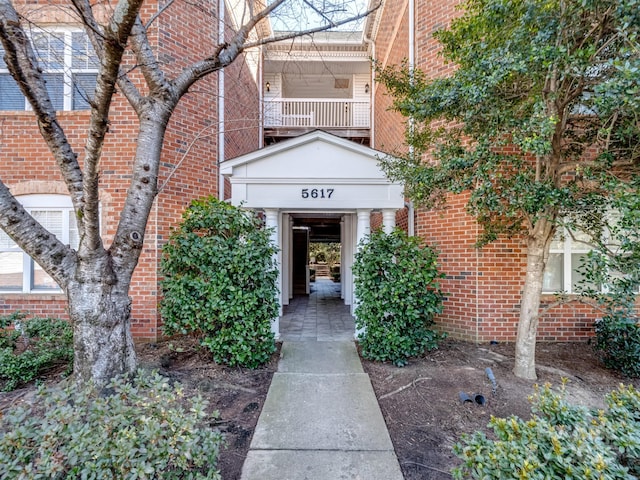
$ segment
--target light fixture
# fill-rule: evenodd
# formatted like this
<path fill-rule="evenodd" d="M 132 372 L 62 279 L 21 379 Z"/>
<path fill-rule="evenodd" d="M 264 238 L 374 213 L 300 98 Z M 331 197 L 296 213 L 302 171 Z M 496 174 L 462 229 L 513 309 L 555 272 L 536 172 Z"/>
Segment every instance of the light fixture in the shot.
<path fill-rule="evenodd" d="M 270 82 L 267 81 L 265 85 L 267 93 L 268 92 L 270 92 Z"/>
<path fill-rule="evenodd" d="M 365 93 L 367 93 L 368 94 L 370 90 L 370 86 L 367 82 L 367 84 L 365 84 Z"/>

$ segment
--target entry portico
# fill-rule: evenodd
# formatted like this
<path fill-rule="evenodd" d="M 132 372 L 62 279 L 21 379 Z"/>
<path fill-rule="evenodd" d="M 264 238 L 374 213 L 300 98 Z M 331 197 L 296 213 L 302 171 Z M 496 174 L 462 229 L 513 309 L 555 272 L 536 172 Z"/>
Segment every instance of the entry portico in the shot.
<path fill-rule="evenodd" d="M 279 248 L 277 259 L 280 274 L 278 281 L 280 306 L 287 305 L 295 293 L 309 292 L 308 263 L 307 251 L 295 253 L 297 249 L 308 247 L 311 224 L 332 223 L 336 225 L 335 241 L 341 242 L 341 295 L 347 305 L 353 306 L 353 278 L 351 270 L 357 245 L 370 231 L 370 218 L 373 211 L 382 212 L 383 228 L 389 232 L 395 225 L 395 211 L 404 207 L 403 189 L 400 184 L 390 182 L 379 167 L 378 160 L 384 153 L 322 131 L 315 131 L 286 141 L 281 142 L 221 163 L 221 173 L 231 182 L 231 203 L 264 212 L 265 224 L 273 229 L 273 241 Z M 302 286 L 294 286 L 295 272 L 303 272 Z M 273 323 L 274 334 L 279 335 L 279 319 Z"/>

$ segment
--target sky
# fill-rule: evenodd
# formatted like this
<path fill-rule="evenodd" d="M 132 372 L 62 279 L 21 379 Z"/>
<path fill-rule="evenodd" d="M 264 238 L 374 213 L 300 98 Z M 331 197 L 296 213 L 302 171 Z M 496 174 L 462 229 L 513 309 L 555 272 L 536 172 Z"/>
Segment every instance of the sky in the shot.
<path fill-rule="evenodd" d="M 295 31 L 304 30 L 317 27 L 325 23 L 329 20 L 334 21 L 338 21 L 365 11 L 368 5 L 368 0 L 290 0 L 278 10 L 276 15 L 272 16 L 272 28 L 277 31 Z M 363 21 L 356 23 L 350 23 L 337 29 L 345 31 L 353 31 L 362 29 Z"/>

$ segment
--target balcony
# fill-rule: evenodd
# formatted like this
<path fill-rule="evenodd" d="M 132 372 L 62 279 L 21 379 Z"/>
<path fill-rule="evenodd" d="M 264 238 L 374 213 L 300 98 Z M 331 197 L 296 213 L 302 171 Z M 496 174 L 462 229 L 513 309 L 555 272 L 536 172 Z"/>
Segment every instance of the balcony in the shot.
<path fill-rule="evenodd" d="M 370 102 L 347 99 L 271 98 L 263 101 L 263 121 L 265 137 L 290 137 L 297 136 L 312 130 L 320 129 L 336 135 L 368 142 L 370 123 Z"/>

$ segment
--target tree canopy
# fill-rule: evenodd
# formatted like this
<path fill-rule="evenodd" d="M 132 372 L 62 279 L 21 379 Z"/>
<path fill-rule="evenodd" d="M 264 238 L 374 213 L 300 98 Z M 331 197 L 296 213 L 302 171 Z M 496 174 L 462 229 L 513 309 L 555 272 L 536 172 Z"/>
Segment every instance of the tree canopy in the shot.
<path fill-rule="evenodd" d="M 543 273 L 554 233 L 573 213 L 591 220 L 585 224 L 595 235 L 607 221 L 608 193 L 621 188 L 633 199 L 638 193 L 638 183 L 630 181 L 640 173 L 640 3 L 636 0 L 468 0 L 461 5 L 463 13 L 446 29 L 434 34 L 440 43 L 442 60 L 452 66 L 449 76 L 435 78 L 407 66 L 380 70 L 379 77 L 394 97 L 393 107 L 408 118 L 407 139 L 411 154 L 382 160 L 383 167 L 391 179 L 404 181 L 407 196 L 426 206 L 441 206 L 449 193 L 471 192 L 467 208 L 483 228 L 479 246 L 505 236 L 522 235 L 527 245 L 527 270 L 519 322 L 515 374 L 535 379 L 533 358 Z"/>

